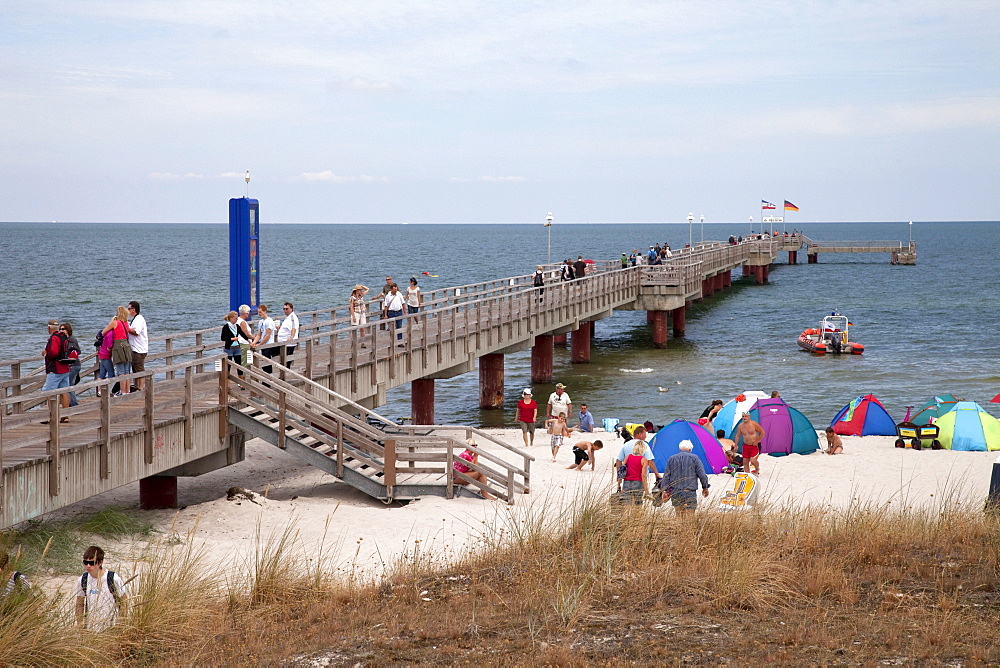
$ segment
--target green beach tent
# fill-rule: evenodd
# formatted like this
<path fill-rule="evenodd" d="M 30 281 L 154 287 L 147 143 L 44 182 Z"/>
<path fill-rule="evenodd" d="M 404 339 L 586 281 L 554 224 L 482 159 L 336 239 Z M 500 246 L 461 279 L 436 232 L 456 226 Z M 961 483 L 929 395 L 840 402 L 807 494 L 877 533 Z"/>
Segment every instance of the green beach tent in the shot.
<path fill-rule="evenodd" d="M 939 429 L 939 440 L 944 448 L 963 451 L 987 451 L 1000 450 L 1000 421 L 989 414 L 975 402 L 961 401 L 954 405 L 953 409 L 947 412 L 934 423 Z"/>
<path fill-rule="evenodd" d="M 908 421 L 919 426 L 925 426 L 938 419 L 953 409 L 960 400 L 953 395 L 949 394 L 937 395 L 921 407 L 910 417 Z"/>

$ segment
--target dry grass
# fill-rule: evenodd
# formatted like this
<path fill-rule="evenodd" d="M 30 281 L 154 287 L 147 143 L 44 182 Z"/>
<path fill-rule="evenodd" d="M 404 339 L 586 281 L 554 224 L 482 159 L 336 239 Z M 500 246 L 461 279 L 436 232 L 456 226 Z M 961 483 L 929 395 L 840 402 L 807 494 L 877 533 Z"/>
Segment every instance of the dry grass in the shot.
<path fill-rule="evenodd" d="M 668 510 L 613 507 L 593 498 L 581 498 L 564 517 L 541 504 L 488 529 L 481 550 L 453 564 L 439 564 L 428 555 L 413 554 L 395 564 L 384 578 L 334 580 L 322 553 L 300 558 L 294 530 L 258 539 L 256 552 L 237 576 L 223 582 L 218 567 L 203 564 L 191 551 L 155 556 L 159 568 L 141 578 L 127 622 L 100 647 L 62 624 L 57 608 L 38 608 L 53 637 L 66 634 L 62 644 L 39 640 L 28 663 L 106 662 L 148 665 L 320 665 L 360 664 L 621 665 L 635 662 L 715 664 L 936 663 L 988 664 L 1000 662 L 1000 600 L 996 591 L 1000 563 L 1000 526 L 993 518 L 964 509 L 935 514 L 859 506 L 840 512 L 783 509 L 740 513 L 703 512 L 681 521 Z M 0 664 L 15 653 L 13 627 L 7 616 L 0 631 Z"/>

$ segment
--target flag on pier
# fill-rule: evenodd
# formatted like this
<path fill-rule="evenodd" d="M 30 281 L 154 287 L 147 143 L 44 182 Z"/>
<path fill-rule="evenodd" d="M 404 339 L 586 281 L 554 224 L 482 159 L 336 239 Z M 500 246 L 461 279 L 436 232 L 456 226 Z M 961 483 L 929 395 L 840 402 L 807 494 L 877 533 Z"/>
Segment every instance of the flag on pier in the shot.
<path fill-rule="evenodd" d="M 784 200 L 784 210 L 789 211 L 799 211 L 798 207 L 787 200 Z"/>
<path fill-rule="evenodd" d="M 775 209 L 776 207 L 774 204 L 764 200 L 761 200 L 761 209 Z"/>

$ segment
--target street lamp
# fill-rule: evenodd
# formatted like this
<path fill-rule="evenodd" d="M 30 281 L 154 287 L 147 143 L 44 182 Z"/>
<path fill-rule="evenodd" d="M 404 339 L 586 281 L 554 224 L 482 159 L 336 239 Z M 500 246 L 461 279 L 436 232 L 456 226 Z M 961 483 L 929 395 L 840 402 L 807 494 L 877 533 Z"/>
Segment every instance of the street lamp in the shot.
<path fill-rule="evenodd" d="M 687 219 L 689 223 L 689 242 L 688 246 L 690 249 L 693 245 L 693 222 L 694 218 L 693 213 L 689 212 Z"/>
<path fill-rule="evenodd" d="M 908 225 L 909 231 L 909 244 L 912 245 L 912 228 L 913 222 L 911 221 L 910 220 Z"/>
<path fill-rule="evenodd" d="M 705 216 L 701 214 L 700 218 L 701 226 L 701 241 L 703 244 L 704 240 L 704 228 Z"/>
<path fill-rule="evenodd" d="M 749 231 L 752 236 L 753 230 L 753 216 L 750 216 L 749 219 L 750 230 Z"/>
<path fill-rule="evenodd" d="M 551 228 L 553 221 L 553 216 L 551 212 L 548 212 L 545 221 L 544 225 L 548 230 L 548 263 L 551 264 Z"/>

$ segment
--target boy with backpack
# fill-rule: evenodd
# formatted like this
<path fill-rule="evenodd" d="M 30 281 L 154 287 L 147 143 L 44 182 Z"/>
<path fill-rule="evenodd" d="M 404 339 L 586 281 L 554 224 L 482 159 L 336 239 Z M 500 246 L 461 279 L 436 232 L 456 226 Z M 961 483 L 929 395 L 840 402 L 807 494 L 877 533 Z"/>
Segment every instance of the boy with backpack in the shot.
<path fill-rule="evenodd" d="M 116 623 L 119 615 L 124 614 L 126 607 L 126 597 L 123 580 L 113 571 L 103 570 L 104 550 L 95 546 L 90 546 L 84 551 L 83 562 L 85 570 L 77 586 L 76 622 L 88 630 L 98 632 L 106 630 Z"/>

